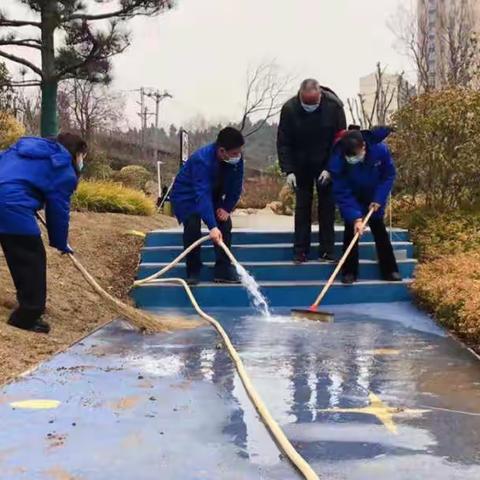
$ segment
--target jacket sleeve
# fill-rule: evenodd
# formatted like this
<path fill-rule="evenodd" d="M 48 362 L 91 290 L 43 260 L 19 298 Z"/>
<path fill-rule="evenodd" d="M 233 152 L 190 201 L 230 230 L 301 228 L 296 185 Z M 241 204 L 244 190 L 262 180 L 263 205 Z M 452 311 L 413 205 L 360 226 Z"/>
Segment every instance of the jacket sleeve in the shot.
<path fill-rule="evenodd" d="M 231 213 L 239 201 L 242 193 L 243 185 L 244 168 L 244 164 L 243 160 L 235 167 L 235 171 L 232 174 L 232 184 L 229 189 L 222 204 L 222 208 Z"/>
<path fill-rule="evenodd" d="M 195 161 L 192 167 L 193 185 L 195 193 L 198 212 L 204 222 L 210 230 L 218 226 L 217 225 L 212 198 L 212 183 L 209 170 L 208 165 L 199 155 L 190 159 Z"/>
<path fill-rule="evenodd" d="M 360 218 L 362 218 L 362 209 L 358 202 L 355 198 L 348 182 L 348 180 L 344 172 L 344 159 L 340 153 L 336 152 L 330 159 L 329 170 L 332 176 L 333 182 L 333 189 L 335 200 L 340 210 L 342 216 L 346 222 L 351 223 Z"/>
<path fill-rule="evenodd" d="M 373 201 L 383 206 L 387 205 L 386 204 L 394 183 L 396 175 L 396 170 L 390 150 L 386 144 L 382 144 L 383 151 L 381 167 L 381 177 L 380 181 L 375 190 L 374 199 Z"/>
<path fill-rule="evenodd" d="M 63 252 L 67 251 L 70 216 L 71 197 L 76 187 L 76 181 L 69 180 L 60 183 L 56 182 L 53 187 L 46 195 L 45 207 L 47 227 L 49 239 L 49 245 Z"/>
<path fill-rule="evenodd" d="M 286 105 L 284 105 L 281 112 L 277 135 L 277 151 L 280 167 L 283 173 L 289 174 L 294 172 L 295 168 L 293 154 L 293 145 L 290 108 Z"/>
<path fill-rule="evenodd" d="M 337 120 L 336 130 L 335 134 L 343 130 L 346 130 L 347 126 L 345 111 L 343 106 L 339 106 Z"/>

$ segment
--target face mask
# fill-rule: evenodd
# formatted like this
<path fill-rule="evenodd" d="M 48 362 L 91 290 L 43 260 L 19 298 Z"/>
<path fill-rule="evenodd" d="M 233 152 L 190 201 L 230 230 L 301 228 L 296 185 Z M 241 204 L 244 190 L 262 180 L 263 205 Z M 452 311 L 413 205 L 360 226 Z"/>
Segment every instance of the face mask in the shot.
<path fill-rule="evenodd" d="M 235 157 L 231 157 L 223 161 L 227 163 L 227 164 L 234 165 L 238 164 L 241 160 L 242 156 L 240 155 L 239 155 Z"/>
<path fill-rule="evenodd" d="M 83 170 L 84 166 L 84 155 L 80 155 L 78 156 L 77 167 L 79 172 L 81 172 Z"/>
<path fill-rule="evenodd" d="M 348 156 L 347 155 L 346 160 L 350 165 L 354 165 L 364 161 L 365 157 L 365 153 L 361 153 L 361 154 L 354 156 Z"/>
<path fill-rule="evenodd" d="M 320 104 L 315 104 L 311 105 L 301 102 L 301 104 L 304 110 L 308 113 L 312 113 L 318 109 L 319 105 Z"/>

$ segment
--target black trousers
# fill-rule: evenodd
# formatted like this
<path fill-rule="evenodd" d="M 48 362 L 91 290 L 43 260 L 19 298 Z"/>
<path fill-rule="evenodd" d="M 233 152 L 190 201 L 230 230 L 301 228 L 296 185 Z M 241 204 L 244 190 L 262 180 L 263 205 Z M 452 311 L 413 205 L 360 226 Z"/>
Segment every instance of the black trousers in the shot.
<path fill-rule="evenodd" d="M 46 267 L 46 255 L 44 246 L 40 236 L 18 235 L 14 235 L 0 234 L 0 243 L 17 292 L 18 308 L 12 313 L 11 318 L 15 323 L 27 326 L 33 325 L 45 312 L 47 288 Z"/>
<path fill-rule="evenodd" d="M 327 254 L 334 255 L 335 234 L 334 230 L 335 216 L 335 205 L 333 193 L 333 189 L 331 183 L 325 186 L 319 185 L 317 181 L 318 175 L 304 174 L 297 174 L 296 200 L 295 219 L 295 234 L 294 249 L 296 254 L 310 254 L 311 238 L 312 208 L 314 188 L 316 184 L 318 196 L 319 241 L 320 246 L 319 255 Z"/>
<path fill-rule="evenodd" d="M 199 215 L 194 214 L 187 219 L 184 223 L 184 228 L 183 241 L 185 249 L 201 238 L 201 219 Z M 202 267 L 201 254 L 201 246 L 191 252 L 187 257 L 186 261 L 187 267 L 187 275 L 194 274 L 198 274 Z M 215 246 L 215 252 L 216 260 L 215 269 L 218 274 L 224 274 L 229 268 L 231 263 L 227 256 L 222 248 Z M 225 222 L 217 221 L 218 227 L 222 233 L 225 245 L 230 249 L 232 236 L 232 222 L 230 218 Z"/>
<path fill-rule="evenodd" d="M 384 277 L 394 272 L 398 272 L 398 267 L 391 242 L 383 219 L 381 218 L 372 218 L 369 223 L 375 242 L 381 273 Z M 359 246 L 358 241 L 349 256 L 342 270 L 343 274 L 352 274 L 358 279 L 359 257 Z M 344 237 L 344 251 L 347 249 L 354 236 L 354 225 L 350 223 L 346 223 Z"/>

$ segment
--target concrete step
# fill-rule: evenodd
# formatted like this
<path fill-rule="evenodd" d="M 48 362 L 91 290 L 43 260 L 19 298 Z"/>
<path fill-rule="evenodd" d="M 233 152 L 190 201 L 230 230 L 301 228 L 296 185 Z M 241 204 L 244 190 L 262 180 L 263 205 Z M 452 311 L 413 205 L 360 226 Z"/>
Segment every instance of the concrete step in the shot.
<path fill-rule="evenodd" d="M 255 230 L 234 230 L 234 243 L 238 245 L 253 244 L 293 243 L 293 232 L 289 231 Z M 182 245 L 182 230 L 178 229 L 172 230 L 162 230 L 150 232 L 147 236 L 145 244 L 146 247 L 166 246 L 175 246 Z M 410 241 L 408 231 L 402 229 L 392 229 L 392 235 L 393 241 Z M 343 227 L 337 227 L 335 234 L 337 243 L 343 241 Z M 373 238 L 371 232 L 367 230 L 364 235 L 363 241 L 372 242 Z M 312 233 L 312 242 L 318 242 L 318 229 Z M 204 230 L 202 235 L 207 235 L 208 231 Z"/>
<path fill-rule="evenodd" d="M 284 262 L 292 260 L 293 253 L 292 244 L 256 244 L 234 245 L 232 249 L 233 254 L 241 263 L 248 262 Z M 176 258 L 183 250 L 182 246 L 179 245 L 175 246 L 146 247 L 142 249 L 141 258 L 141 263 L 163 263 L 170 262 Z M 409 242 L 394 242 L 393 246 L 399 258 L 413 258 L 413 245 Z M 362 242 L 360 245 L 360 258 L 364 260 L 372 260 L 377 259 L 375 245 L 373 242 Z M 202 247 L 202 258 L 204 262 L 210 262 L 214 261 L 214 250 L 212 245 L 207 245 Z M 313 244 L 310 259 L 313 260 L 318 259 L 318 244 Z M 343 248 L 342 242 L 336 242 L 336 256 L 340 258 Z"/>
<path fill-rule="evenodd" d="M 374 301 L 378 303 L 406 301 L 411 300 L 409 291 L 410 279 L 402 282 L 365 281 L 360 281 L 352 286 L 345 286 L 338 282 L 332 286 L 323 303 L 325 305 L 341 304 L 370 303 Z M 325 283 L 311 282 L 260 282 L 260 288 L 272 307 L 305 307 L 311 305 Z M 191 304 L 183 288 L 175 285 L 161 284 L 152 283 L 145 286 L 133 288 L 132 295 L 138 306 L 144 308 L 189 308 Z M 218 307 L 226 308 L 250 306 L 250 301 L 244 287 L 240 285 L 220 285 L 212 283 L 207 283 L 191 288 L 201 307 L 209 308 Z"/>
<path fill-rule="evenodd" d="M 336 265 L 317 262 L 310 262 L 306 264 L 298 265 L 294 265 L 293 262 L 250 262 L 242 265 L 259 281 L 318 281 L 328 279 Z M 373 280 L 381 278 L 379 267 L 377 262 L 372 260 L 363 260 L 360 262 L 359 279 L 366 280 Z M 167 266 L 167 263 L 144 263 L 139 266 L 138 278 L 143 279 L 157 272 Z M 417 261 L 410 259 L 397 262 L 403 278 L 412 278 Z M 214 263 L 206 263 L 201 273 L 201 281 L 212 282 L 214 276 L 213 269 Z M 186 277 L 186 268 L 185 264 L 180 264 L 165 275 L 168 277 Z"/>

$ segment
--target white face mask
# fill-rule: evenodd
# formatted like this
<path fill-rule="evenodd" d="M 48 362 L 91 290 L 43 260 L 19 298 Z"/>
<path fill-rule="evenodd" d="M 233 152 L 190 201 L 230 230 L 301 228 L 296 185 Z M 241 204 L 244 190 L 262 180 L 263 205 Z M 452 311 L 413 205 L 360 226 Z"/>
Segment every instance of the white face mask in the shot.
<path fill-rule="evenodd" d="M 319 105 L 320 104 L 315 104 L 311 105 L 301 102 L 302 108 L 308 113 L 312 113 L 318 109 Z"/>
<path fill-rule="evenodd" d="M 81 172 L 83 170 L 84 166 L 84 161 L 85 155 L 83 154 L 78 154 L 77 159 L 77 167 L 79 172 Z"/>
<path fill-rule="evenodd" d="M 235 165 L 239 163 L 241 161 L 242 157 L 243 156 L 239 155 L 235 157 L 231 157 L 225 160 L 223 161 L 231 165 Z"/>
<path fill-rule="evenodd" d="M 365 158 L 365 153 L 362 153 L 355 156 L 346 156 L 346 160 L 350 165 L 354 165 L 363 162 Z"/>

